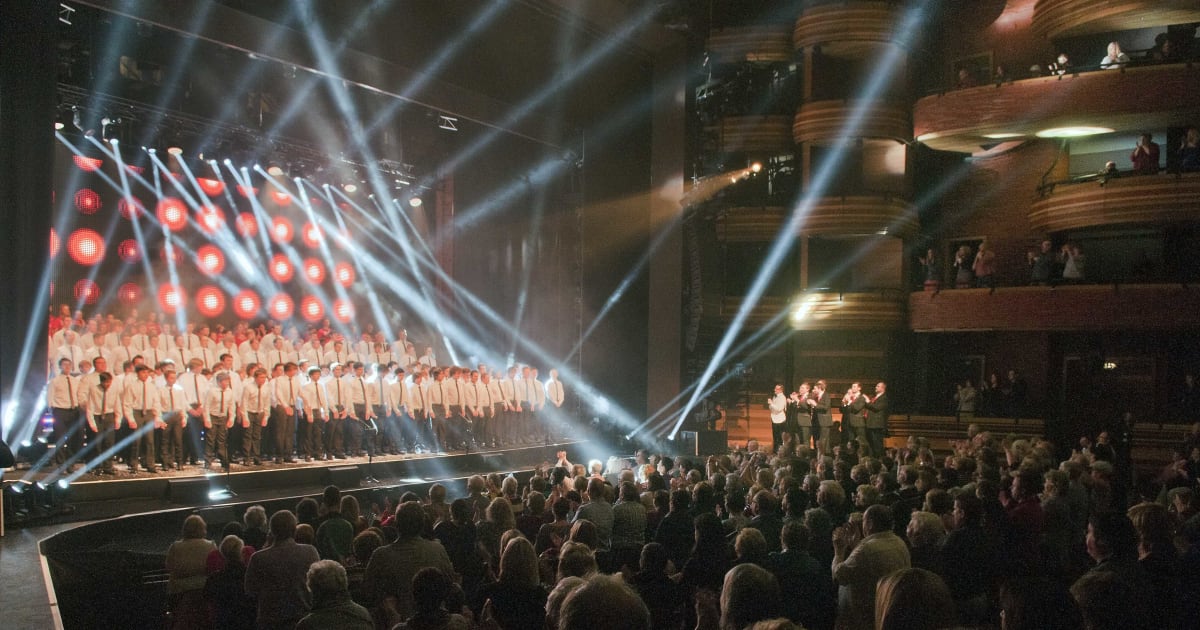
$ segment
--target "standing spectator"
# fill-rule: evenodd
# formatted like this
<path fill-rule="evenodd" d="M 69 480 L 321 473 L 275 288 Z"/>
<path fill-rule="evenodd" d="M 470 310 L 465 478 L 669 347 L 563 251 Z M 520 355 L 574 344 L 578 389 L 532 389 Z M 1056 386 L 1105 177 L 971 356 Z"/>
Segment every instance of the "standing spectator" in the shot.
<path fill-rule="evenodd" d="M 956 288 L 970 288 L 974 280 L 974 276 L 971 252 L 970 246 L 964 244 L 959 247 L 955 253 L 954 266 L 956 270 L 955 283 Z"/>
<path fill-rule="evenodd" d="M 257 550 L 265 547 L 268 535 L 267 528 L 267 519 L 265 508 L 260 505 L 254 505 L 247 509 L 243 517 L 245 528 L 240 536 L 244 544 Z"/>
<path fill-rule="evenodd" d="M 678 628 L 683 620 L 683 610 L 687 600 L 682 588 L 665 573 L 669 559 L 666 549 L 662 545 L 651 542 L 642 547 L 640 558 L 640 571 L 632 575 L 629 582 L 650 611 L 653 628 Z"/>
<path fill-rule="evenodd" d="M 1135 148 L 1131 154 L 1131 161 L 1133 165 L 1132 172 L 1139 175 L 1157 174 L 1159 169 L 1160 151 L 1159 147 L 1152 139 L 1151 133 L 1142 133 L 1139 138 Z"/>
<path fill-rule="evenodd" d="M 940 287 L 941 273 L 941 263 L 936 257 L 934 249 L 928 248 L 925 256 L 918 259 L 924 270 L 924 289 L 928 291 L 935 291 Z"/>
<path fill-rule="evenodd" d="M 994 277 L 996 265 L 995 262 L 995 254 L 986 240 L 983 240 L 980 244 L 972 265 L 972 270 L 975 275 L 976 286 L 982 288 L 995 288 L 995 281 Z"/>
<path fill-rule="evenodd" d="M 271 546 L 254 554 L 247 567 L 245 581 L 245 592 L 257 599 L 257 625 L 260 629 L 291 628 L 308 612 L 311 604 L 306 582 L 306 575 L 309 567 L 320 559 L 315 546 L 297 543 L 294 539 L 298 522 L 294 514 L 286 509 L 273 514 L 270 521 L 270 528 L 273 541 Z"/>
<path fill-rule="evenodd" d="M 638 565 L 640 553 L 645 541 L 646 523 L 646 511 L 638 496 L 637 486 L 627 481 L 620 485 L 620 499 L 613 508 L 612 548 L 613 556 L 613 569 L 618 570 L 627 565 L 634 567 Z"/>
<path fill-rule="evenodd" d="M 339 562 L 343 562 L 351 556 L 353 540 L 355 536 L 355 529 L 353 524 L 342 515 L 340 501 L 337 506 L 331 506 L 324 519 L 315 532 L 317 549 L 322 559 L 333 560 Z M 348 494 L 345 498 L 351 498 Z"/>
<path fill-rule="evenodd" d="M 206 580 L 206 563 L 208 554 L 216 548 L 212 542 L 206 539 L 206 524 L 201 516 L 193 514 L 186 518 L 182 528 L 181 538 L 170 545 L 166 558 L 166 568 L 169 574 L 167 586 L 169 605 L 172 615 L 172 628 L 177 629 L 201 628 L 207 625 L 207 615 L 203 600 L 203 591 Z"/>
<path fill-rule="evenodd" d="M 547 593 L 540 583 L 537 557 L 532 545 L 527 539 L 518 537 L 509 541 L 501 556 L 499 577 L 496 582 L 482 589 L 479 599 L 485 602 L 483 615 L 485 619 L 490 617 L 503 630 L 520 630 L 526 628 L 540 628 L 544 623 Z"/>
<path fill-rule="evenodd" d="M 1182 172 L 1193 172 L 1200 171 L 1200 131 L 1195 127 L 1190 127 L 1187 131 L 1181 145 L 1179 152 L 1179 167 Z"/>
<path fill-rule="evenodd" d="M 1032 251 L 1028 252 L 1027 257 L 1031 272 L 1030 279 L 1030 285 L 1049 285 L 1054 283 L 1057 259 L 1052 250 L 1053 246 L 1051 240 L 1047 239 L 1041 242 L 1040 251 L 1036 253 Z"/>
<path fill-rule="evenodd" d="M 368 563 L 364 580 L 367 585 L 369 602 L 380 606 L 389 597 L 396 599 L 395 609 L 400 619 L 406 619 L 414 613 L 412 584 L 414 575 L 422 568 L 434 567 L 449 573 L 453 571 L 453 567 L 445 550 L 439 542 L 422 539 L 420 535 L 424 526 L 424 512 L 419 502 L 412 501 L 401 504 L 397 510 L 395 523 L 400 538 L 396 542 L 376 549 Z"/>
<path fill-rule="evenodd" d="M 1074 243 L 1066 243 L 1062 249 L 1062 258 L 1064 262 L 1063 271 L 1063 281 L 1070 283 L 1080 283 L 1084 281 L 1085 277 L 1085 256 L 1078 244 Z"/>
<path fill-rule="evenodd" d="M 874 630 L 876 584 L 882 578 L 898 570 L 910 568 L 910 556 L 906 545 L 893 531 L 893 521 L 891 511 L 885 506 L 877 505 L 869 508 L 864 514 L 862 528 L 865 536 L 857 545 L 851 546 L 853 524 L 848 524 L 834 531 L 833 540 L 835 554 L 832 564 L 832 577 L 839 586 L 838 609 L 838 627 L 848 629 Z"/>
<path fill-rule="evenodd" d="M 877 586 L 875 608 L 875 630 L 934 630 L 953 627 L 956 621 L 955 607 L 946 584 L 937 574 L 920 568 L 908 568 L 893 573 L 881 579 Z"/>
<path fill-rule="evenodd" d="M 808 528 L 798 521 L 790 521 L 784 525 L 781 535 L 782 551 L 770 553 L 768 567 L 776 577 L 781 588 L 781 613 L 790 620 L 811 630 L 827 630 L 833 627 L 833 614 L 836 608 L 836 595 L 827 566 L 822 565 L 808 553 L 810 534 Z"/>
<path fill-rule="evenodd" d="M 468 621 L 460 614 L 451 612 L 446 609 L 447 600 L 456 589 L 450 577 L 441 570 L 427 567 L 419 571 L 414 578 L 412 586 L 414 602 L 414 614 L 405 621 L 394 627 L 404 630 L 467 630 L 471 627 Z"/>
<path fill-rule="evenodd" d="M 255 600 L 245 593 L 244 582 L 246 569 L 243 540 L 234 535 L 228 535 L 222 541 L 219 552 L 224 564 L 223 568 L 208 577 L 204 590 L 204 596 L 211 612 L 212 628 L 216 630 L 251 630 L 255 627 L 254 620 L 256 612 Z"/>
<path fill-rule="evenodd" d="M 370 613 L 363 607 L 352 600 L 349 592 L 346 571 L 340 563 L 330 560 L 321 560 L 312 564 L 307 571 L 306 578 L 307 587 L 312 596 L 312 611 L 295 626 L 296 630 L 374 630 L 374 621 Z"/>
<path fill-rule="evenodd" d="M 969 421 L 974 416 L 976 409 L 977 392 L 972 383 L 971 379 L 965 379 L 962 385 L 958 385 L 954 400 L 956 404 L 956 411 L 960 421 L 965 420 Z"/>
<path fill-rule="evenodd" d="M 655 534 L 655 541 L 663 545 L 677 568 L 682 568 L 687 560 L 689 552 L 694 540 L 693 535 L 693 518 L 690 513 L 691 495 L 687 490 L 676 490 L 670 493 L 670 510 L 663 518 Z"/>
<path fill-rule="evenodd" d="M 587 487 L 587 502 L 580 507 L 572 521 L 587 520 L 595 525 L 599 539 L 598 549 L 606 551 L 611 549 L 614 520 L 613 506 L 606 499 L 606 484 L 602 478 L 595 477 L 589 480 Z"/>
<path fill-rule="evenodd" d="M 1100 63 L 1100 67 L 1104 69 L 1119 69 L 1130 61 L 1128 55 L 1123 52 L 1118 42 L 1112 40 L 1107 47 L 1107 53 Z"/>

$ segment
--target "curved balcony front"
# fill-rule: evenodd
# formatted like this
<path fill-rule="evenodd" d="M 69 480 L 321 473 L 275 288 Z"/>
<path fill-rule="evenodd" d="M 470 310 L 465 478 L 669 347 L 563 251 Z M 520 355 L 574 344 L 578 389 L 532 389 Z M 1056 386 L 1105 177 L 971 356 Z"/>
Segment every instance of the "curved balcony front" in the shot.
<path fill-rule="evenodd" d="M 1122 177 L 1101 182 L 1095 181 L 1080 183 L 1057 184 L 1044 197 L 1033 204 L 1029 217 L 1032 226 L 1041 231 L 1050 232 L 1110 225 L 1147 224 L 1155 225 L 1200 220 L 1200 172 L 1182 175 L 1166 174 Z"/>
<path fill-rule="evenodd" d="M 727 153 L 732 152 L 747 152 L 765 155 L 775 155 L 792 152 L 794 148 L 790 131 L 788 127 L 789 117 L 785 115 L 777 116 L 730 116 L 722 118 L 717 125 L 709 129 L 716 137 L 720 151 Z"/>
<path fill-rule="evenodd" d="M 726 63 L 755 62 L 766 63 L 787 62 L 792 59 L 793 50 L 789 25 L 760 25 L 741 27 L 733 27 L 715 30 L 707 40 L 706 47 L 712 63 Z"/>
<path fill-rule="evenodd" d="M 905 321 L 905 300 L 903 295 L 890 291 L 873 292 L 804 292 L 794 298 L 762 297 L 748 315 L 747 325 L 759 327 L 781 321 L 796 330 L 890 330 L 902 327 Z M 743 304 L 744 298 L 737 296 L 727 296 L 722 299 L 721 318 L 723 322 L 731 322 Z"/>
<path fill-rule="evenodd" d="M 887 101 L 847 100 L 825 100 L 804 103 L 796 113 L 792 128 L 793 137 L 796 143 L 812 143 L 822 145 L 831 145 L 853 138 L 878 138 L 906 142 L 912 137 L 912 125 L 907 108 Z"/>
<path fill-rule="evenodd" d="M 935 149 L 973 153 L 1002 141 L 1034 137 L 1038 132 L 1054 128 L 1089 126 L 1123 132 L 1191 125 L 1200 102 L 1200 66 L 1180 63 L 1131 67 L 1069 75 L 1032 78 L 999 85 L 989 85 L 952 91 L 920 98 L 913 108 L 913 132 L 917 140 Z"/>
<path fill-rule="evenodd" d="M 912 293 L 908 298 L 910 329 L 919 332 L 958 331 L 1056 331 L 1152 330 L 1193 329 L 1200 325 L 1200 288 L 1174 284 L 1108 284 L 1047 287 L 1038 286 L 991 289 L 962 289 Z"/>
<path fill-rule="evenodd" d="M 904 238 L 914 235 L 918 228 L 916 212 L 908 202 L 897 198 L 863 195 L 820 198 L 809 207 L 807 216 L 798 229 L 797 236 L 889 236 Z M 717 237 L 726 242 L 767 242 L 772 240 L 785 225 L 787 210 L 782 207 L 732 207 L 716 220 Z"/>
<path fill-rule="evenodd" d="M 850 1 L 815 5 L 804 10 L 796 22 L 792 37 L 796 50 L 820 45 L 823 53 L 834 56 L 865 59 L 878 53 L 877 47 L 897 44 L 896 26 L 899 21 L 895 3 L 880 1 Z"/>
<path fill-rule="evenodd" d="M 1035 33 L 1049 39 L 1090 34 L 1124 31 L 1141 28 L 1164 27 L 1169 25 L 1200 22 L 1200 5 L 1194 0 L 1038 0 L 1032 18 L 1032 27 Z"/>

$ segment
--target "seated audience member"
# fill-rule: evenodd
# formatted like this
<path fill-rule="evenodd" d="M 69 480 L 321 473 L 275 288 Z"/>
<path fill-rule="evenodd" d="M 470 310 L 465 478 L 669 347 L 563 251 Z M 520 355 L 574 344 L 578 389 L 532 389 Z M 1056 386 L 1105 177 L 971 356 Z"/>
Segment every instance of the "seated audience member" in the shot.
<path fill-rule="evenodd" d="M 219 551 L 223 559 L 223 566 L 216 572 L 209 576 L 204 587 L 204 597 L 210 612 L 210 617 L 214 630 L 252 630 L 255 626 L 256 604 L 254 598 L 247 595 L 245 591 L 245 567 L 244 544 L 238 536 L 229 535 L 223 538 Z"/>
<path fill-rule="evenodd" d="M 683 620 L 683 610 L 687 600 L 683 588 L 666 574 L 669 558 L 664 547 L 657 543 L 649 543 L 643 546 L 640 556 L 640 570 L 629 578 L 630 585 L 638 594 L 650 611 L 653 628 L 678 628 Z"/>
<path fill-rule="evenodd" d="M 559 553 L 556 578 L 558 580 L 572 576 L 586 578 L 598 572 L 598 567 L 593 550 L 583 543 L 570 541 L 564 543 Z"/>
<path fill-rule="evenodd" d="M 877 505 L 870 508 L 864 513 L 862 531 L 865 537 L 855 545 L 850 546 L 854 537 L 848 524 L 838 528 L 833 532 L 834 558 L 832 564 L 832 577 L 839 587 L 837 622 L 839 628 L 870 630 L 874 628 L 875 597 L 877 581 L 893 572 L 910 567 L 910 556 L 906 544 L 893 531 L 892 511 L 885 506 Z"/>
<path fill-rule="evenodd" d="M 1157 174 L 1159 170 L 1160 154 L 1159 145 L 1153 142 L 1151 134 L 1143 133 L 1139 137 L 1135 148 L 1131 154 L 1132 170 L 1134 174 L 1144 175 L 1151 174 Z"/>
<path fill-rule="evenodd" d="M 912 512 L 911 518 L 906 530 L 906 534 L 910 547 L 911 567 L 923 569 L 940 575 L 942 571 L 943 560 L 942 545 L 946 537 L 944 526 L 940 517 L 930 512 L 922 511 Z"/>
<path fill-rule="evenodd" d="M 1071 586 L 1070 591 L 1077 603 L 1084 623 L 1082 627 L 1088 630 L 1147 630 L 1164 628 L 1147 614 L 1154 604 L 1146 600 L 1148 592 L 1137 587 L 1118 573 L 1092 570 L 1088 572 Z"/>
<path fill-rule="evenodd" d="M 735 538 L 734 547 L 735 557 L 734 564 L 752 563 L 767 568 L 768 550 L 763 534 L 753 527 L 748 527 L 741 530 Z"/>
<path fill-rule="evenodd" d="M 876 587 L 875 614 L 875 630 L 939 630 L 955 626 L 957 622 L 955 607 L 948 588 L 940 576 L 934 573 L 920 568 L 910 568 L 897 571 L 881 579 Z"/>
<path fill-rule="evenodd" d="M 525 508 L 516 519 L 517 527 L 529 541 L 536 541 L 539 530 L 545 522 L 546 504 L 546 496 L 539 492 L 531 491 L 525 499 Z"/>
<path fill-rule="evenodd" d="M 1054 61 L 1047 66 L 1051 74 L 1063 75 L 1070 71 L 1071 65 L 1068 55 L 1064 53 L 1059 53 Z"/>
<path fill-rule="evenodd" d="M 1100 67 L 1106 69 L 1114 69 L 1119 68 L 1129 63 L 1130 59 L 1122 50 L 1118 42 L 1112 40 L 1107 47 L 1107 53 L 1100 63 Z"/>
<path fill-rule="evenodd" d="M 374 630 L 374 620 L 366 608 L 354 602 L 350 596 L 345 568 L 338 562 L 331 560 L 319 560 L 309 567 L 306 577 L 307 586 L 312 598 L 312 610 L 295 626 L 296 630 L 325 630 L 329 629 L 366 630 Z"/>
<path fill-rule="evenodd" d="M 257 599 L 257 624 L 259 628 L 293 627 L 308 611 L 311 603 L 306 581 L 308 568 L 320 559 L 317 550 L 310 545 L 297 543 L 294 539 L 297 526 L 296 518 L 290 511 L 282 510 L 273 514 L 270 520 L 270 532 L 273 539 L 271 546 L 252 555 L 246 570 L 245 585 L 246 593 Z"/>
<path fill-rule="evenodd" d="M 595 525 L 598 537 L 598 546 L 594 549 L 608 551 L 611 547 L 614 515 L 612 504 L 607 501 L 606 494 L 606 484 L 602 478 L 594 477 L 588 481 L 586 496 L 587 500 L 577 511 L 572 521 L 586 520 Z"/>
<path fill-rule="evenodd" d="M 209 552 L 206 561 L 206 573 L 210 576 L 222 570 L 225 565 L 225 560 L 218 546 Z M 244 531 L 241 523 L 237 521 L 226 522 L 219 540 L 225 540 L 225 538 L 232 535 L 241 540 L 241 535 Z M 243 556 L 243 565 L 249 562 L 249 558 L 256 550 L 248 545 L 245 545 L 243 540 L 242 552 Z"/>
<path fill-rule="evenodd" d="M 1171 518 L 1167 509 L 1160 504 L 1147 502 L 1130 507 L 1127 513 L 1137 534 L 1139 563 L 1147 576 L 1154 591 L 1154 599 L 1172 625 L 1178 620 L 1176 606 L 1179 596 L 1179 556 L 1173 539 Z"/>
<path fill-rule="evenodd" d="M 560 580 L 548 596 L 546 607 L 546 622 L 545 627 L 550 630 L 558 629 L 559 625 L 559 616 L 562 604 L 566 597 L 572 592 L 586 583 L 585 579 L 575 576 L 571 576 Z"/>
<path fill-rule="evenodd" d="M 486 576 L 486 560 L 478 546 L 477 530 L 473 521 L 470 503 L 465 499 L 459 498 L 450 503 L 450 519 L 441 521 L 434 527 L 433 537 L 441 543 L 452 563 L 454 570 L 462 581 L 462 589 L 473 595 Z"/>
<path fill-rule="evenodd" d="M 627 481 L 620 484 L 620 499 L 613 507 L 612 545 L 613 559 L 612 569 L 619 570 L 625 566 L 637 566 L 640 552 L 645 542 L 646 522 L 646 510 L 640 500 L 636 485 Z"/>
<path fill-rule="evenodd" d="M 834 555 L 834 551 L 832 543 L 832 536 L 834 529 L 833 523 L 828 513 L 817 508 L 812 508 L 805 512 L 804 524 L 810 532 L 810 540 L 809 553 L 823 566 L 829 567 Z"/>
<path fill-rule="evenodd" d="M 181 538 L 170 545 L 166 557 L 168 605 L 171 611 L 174 628 L 196 628 L 205 626 L 208 617 L 203 600 L 203 591 L 207 577 L 206 564 L 209 553 L 216 548 L 212 541 L 206 539 L 207 530 L 204 518 L 194 514 L 186 518 L 182 527 Z"/>
<path fill-rule="evenodd" d="M 316 545 L 321 558 L 339 562 L 343 562 L 352 555 L 352 545 L 355 535 L 355 527 L 348 519 L 343 516 L 341 509 L 343 504 L 340 500 L 337 505 L 328 506 L 328 510 L 324 519 L 316 530 Z"/>
<path fill-rule="evenodd" d="M 370 605 L 380 606 L 388 598 L 395 598 L 395 612 L 400 619 L 408 619 L 414 612 L 412 586 L 413 578 L 420 569 L 427 567 L 437 568 L 449 574 L 453 571 L 453 566 L 445 550 L 440 543 L 420 538 L 424 525 L 424 512 L 420 502 L 410 501 L 401 504 L 397 509 L 395 523 L 399 536 L 397 542 L 377 548 L 368 562 L 364 579 Z"/>
<path fill-rule="evenodd" d="M 470 622 L 461 614 L 447 610 L 448 601 L 455 589 L 451 577 L 439 569 L 428 567 L 417 572 L 413 579 L 412 587 L 414 610 L 413 615 L 403 622 L 395 626 L 395 630 L 468 630 L 471 626 Z"/>
<path fill-rule="evenodd" d="M 384 544 L 381 536 L 372 528 L 356 536 L 352 544 L 353 554 L 347 567 L 347 578 L 351 597 L 357 602 L 361 604 L 367 600 L 365 581 L 365 568 L 375 550 Z"/>
<path fill-rule="evenodd" d="M 772 619 L 778 616 L 780 608 L 780 588 L 775 576 L 758 565 L 750 564 L 741 564 L 729 570 L 724 577 L 723 586 L 720 592 L 720 628 L 744 628 L 759 621 Z M 702 621 L 704 615 L 698 615 Z"/>
<path fill-rule="evenodd" d="M 768 567 L 776 577 L 781 589 L 781 613 L 792 621 L 810 630 L 826 630 L 833 627 L 836 594 L 827 565 L 822 565 L 808 553 L 810 536 L 808 528 L 798 521 L 792 521 L 785 524 L 781 533 L 782 552 L 770 553 Z"/>
<path fill-rule="evenodd" d="M 583 584 L 569 593 L 563 601 L 559 613 L 558 630 L 590 630 L 596 628 L 604 628 L 610 630 L 647 630 L 651 628 L 649 611 L 634 591 L 618 576 L 594 575 Z"/>
<path fill-rule="evenodd" d="M 733 554 L 726 541 L 723 527 L 715 514 L 705 513 L 694 518 L 694 545 L 688 559 L 682 568 L 681 584 L 692 590 L 703 589 L 719 592 L 725 574 L 732 565 Z"/>
<path fill-rule="evenodd" d="M 656 532 L 654 541 L 663 545 L 667 550 L 677 569 L 683 567 L 688 558 L 689 552 L 694 543 L 694 530 L 693 517 L 690 512 L 691 494 L 685 490 L 676 490 L 670 493 L 670 510 L 663 518 Z"/>
<path fill-rule="evenodd" d="M 311 525 L 305 524 L 297 524 L 296 531 L 294 537 L 295 541 L 299 544 L 309 545 L 315 547 L 316 545 L 316 533 Z"/>
<path fill-rule="evenodd" d="M 245 545 L 257 550 L 265 547 L 268 533 L 267 515 L 264 507 L 260 505 L 253 505 L 247 509 L 243 517 L 244 527 L 241 537 Z"/>
<path fill-rule="evenodd" d="M 1000 589 L 1000 627 L 1006 630 L 1073 630 L 1082 627 L 1082 619 L 1077 604 L 1065 586 L 1058 581 L 1044 577 L 1020 577 L 1006 581 Z"/>
<path fill-rule="evenodd" d="M 760 531 L 766 541 L 770 551 L 779 551 L 779 534 L 782 528 L 783 522 L 778 510 L 778 503 L 774 495 L 769 490 L 761 490 L 754 494 L 751 506 L 754 515 L 746 526 Z"/>
<path fill-rule="evenodd" d="M 479 599 L 484 602 L 482 618 L 492 620 L 503 630 L 519 630 L 525 628 L 538 628 L 544 625 L 547 593 L 540 583 L 537 556 L 532 545 L 527 539 L 518 537 L 508 542 L 501 557 L 499 577 L 495 583 L 483 587 Z"/>

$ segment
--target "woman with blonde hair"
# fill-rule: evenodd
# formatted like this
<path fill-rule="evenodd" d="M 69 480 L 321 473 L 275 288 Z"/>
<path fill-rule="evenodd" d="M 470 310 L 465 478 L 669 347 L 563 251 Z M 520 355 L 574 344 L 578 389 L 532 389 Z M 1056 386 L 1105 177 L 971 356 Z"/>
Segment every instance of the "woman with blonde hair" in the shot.
<path fill-rule="evenodd" d="M 876 586 L 875 613 L 875 630 L 938 630 L 956 626 L 958 621 L 955 606 L 947 586 L 941 577 L 927 570 L 916 568 L 910 568 L 897 571 L 881 579 Z"/>
<path fill-rule="evenodd" d="M 203 591 L 207 577 L 206 563 L 209 553 L 217 548 L 207 537 L 207 524 L 201 516 L 194 514 L 185 518 L 180 539 L 171 544 L 167 552 L 165 567 L 169 574 L 167 586 L 169 605 L 171 612 L 171 627 L 175 629 L 188 628 L 199 628 L 207 626 L 208 618 L 203 596 Z"/>
<path fill-rule="evenodd" d="M 501 557 L 499 577 L 496 582 L 483 588 L 479 599 L 485 602 L 483 616 L 495 621 L 500 628 L 507 629 L 540 628 L 544 623 L 547 592 L 540 582 L 537 555 L 532 544 L 524 537 L 516 537 L 508 542 Z"/>

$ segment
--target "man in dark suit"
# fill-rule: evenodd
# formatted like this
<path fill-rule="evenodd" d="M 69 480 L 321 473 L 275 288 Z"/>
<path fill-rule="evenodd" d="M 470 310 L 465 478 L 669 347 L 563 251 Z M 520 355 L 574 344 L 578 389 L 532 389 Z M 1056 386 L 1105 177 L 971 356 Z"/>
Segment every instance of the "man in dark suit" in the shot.
<path fill-rule="evenodd" d="M 822 379 L 817 381 L 809 396 L 808 403 L 812 411 L 814 420 L 820 431 L 820 435 L 817 440 L 817 450 L 822 454 L 829 454 L 833 442 L 838 438 L 834 435 L 830 401 L 826 382 Z"/>
<path fill-rule="evenodd" d="M 887 431 L 888 407 L 889 402 L 886 392 L 887 386 L 885 382 L 879 382 L 875 387 L 875 396 L 867 401 L 865 407 L 867 413 L 865 422 L 867 441 L 872 457 L 881 457 L 884 451 L 883 441 Z"/>
<path fill-rule="evenodd" d="M 317 549 L 310 545 L 297 543 L 293 540 L 298 521 L 291 511 L 283 510 L 273 515 L 270 522 L 270 530 L 274 540 L 271 546 L 254 554 L 247 565 L 245 577 L 245 592 L 257 599 L 258 607 L 256 626 L 260 628 L 281 628 L 292 627 L 309 612 L 311 605 L 311 596 L 307 588 L 306 577 L 309 567 L 320 559 Z"/>
<path fill-rule="evenodd" d="M 866 398 L 861 391 L 861 384 L 855 381 L 843 400 L 842 411 L 843 417 L 842 426 L 846 441 L 853 440 L 858 440 L 861 448 L 865 441 L 865 408 L 867 404 Z"/>

